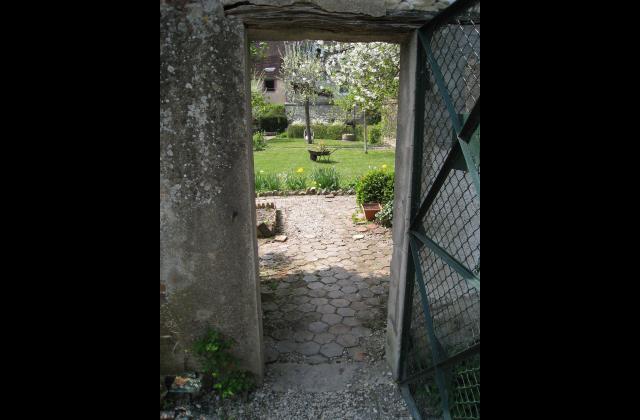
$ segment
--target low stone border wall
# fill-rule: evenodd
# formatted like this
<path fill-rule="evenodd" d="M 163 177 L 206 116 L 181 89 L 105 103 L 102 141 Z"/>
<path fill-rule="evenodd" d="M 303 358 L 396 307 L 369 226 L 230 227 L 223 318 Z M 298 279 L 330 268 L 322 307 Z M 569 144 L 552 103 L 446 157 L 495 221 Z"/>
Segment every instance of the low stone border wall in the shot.
<path fill-rule="evenodd" d="M 272 203 L 257 203 L 256 205 L 258 221 L 256 219 L 257 233 L 258 238 L 274 237 L 281 229 L 283 223 L 282 220 L 282 213 L 280 209 L 276 209 L 275 203 L 271 202 Z M 269 216 L 269 220 L 261 220 L 260 214 L 273 209 L 273 214 Z"/>
<path fill-rule="evenodd" d="M 351 189 L 345 190 L 341 189 L 337 190 L 319 189 L 313 188 L 309 188 L 305 190 L 295 191 L 270 191 L 256 192 L 255 197 L 282 196 L 314 195 L 332 195 L 336 196 L 351 195 L 355 195 L 355 190 Z"/>

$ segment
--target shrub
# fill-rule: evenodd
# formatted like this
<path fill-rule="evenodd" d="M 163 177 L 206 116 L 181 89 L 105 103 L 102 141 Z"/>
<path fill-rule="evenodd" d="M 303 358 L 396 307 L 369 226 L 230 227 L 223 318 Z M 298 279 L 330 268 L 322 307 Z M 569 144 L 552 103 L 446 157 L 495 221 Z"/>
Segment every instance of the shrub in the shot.
<path fill-rule="evenodd" d="M 368 127 L 370 125 L 374 125 L 380 123 L 381 119 L 381 111 L 378 109 L 373 110 L 367 111 L 366 118 Z"/>
<path fill-rule="evenodd" d="M 282 181 L 279 175 L 272 173 L 267 174 L 259 172 L 255 174 L 255 191 L 273 191 L 280 190 L 282 185 Z"/>
<path fill-rule="evenodd" d="M 259 131 L 253 134 L 253 150 L 256 151 L 261 151 L 265 149 L 266 147 L 266 141 L 264 137 L 264 133 L 261 131 Z"/>
<path fill-rule="evenodd" d="M 311 126 L 315 139 L 341 140 L 343 133 L 349 132 L 349 128 L 345 124 L 341 123 L 323 124 L 325 123 L 316 123 Z M 287 136 L 290 138 L 303 138 L 304 135 L 305 125 L 296 122 L 291 124 L 287 128 Z"/>
<path fill-rule="evenodd" d="M 303 138 L 304 134 L 304 125 L 301 125 L 296 123 L 292 123 L 287 127 L 287 131 L 286 133 L 288 138 Z"/>
<path fill-rule="evenodd" d="M 317 187 L 324 189 L 334 190 L 340 188 L 340 175 L 333 166 L 326 168 L 315 168 L 312 173 L 311 177 Z"/>
<path fill-rule="evenodd" d="M 286 129 L 288 124 L 287 117 L 285 111 L 284 105 L 278 104 L 265 104 L 256 117 L 259 129 L 263 131 L 274 132 L 282 131 Z"/>
<path fill-rule="evenodd" d="M 300 168 L 295 172 L 289 172 L 287 175 L 286 173 L 284 182 L 286 186 L 287 190 L 293 191 L 297 191 L 306 189 L 307 185 L 307 176 L 303 172 L 302 168 Z"/>
<path fill-rule="evenodd" d="M 382 144 L 382 129 L 380 123 L 375 125 L 367 125 L 367 139 L 369 144 Z M 363 141 L 364 137 L 364 127 L 361 125 L 357 125 L 355 131 L 355 137 L 357 141 Z"/>
<path fill-rule="evenodd" d="M 229 351 L 232 345 L 231 341 L 225 339 L 216 331 L 209 329 L 203 337 L 195 341 L 193 346 L 193 350 L 200 360 L 204 372 L 206 376 L 207 382 L 210 382 L 215 393 L 223 399 L 250 391 L 255 385 L 253 377 L 250 372 L 237 369 L 237 360 L 231 355 Z"/>
<path fill-rule="evenodd" d="M 322 139 L 341 140 L 342 134 L 348 131 L 348 129 L 346 125 L 342 123 L 334 123 L 330 124 L 316 124 L 314 130 L 316 138 Z"/>
<path fill-rule="evenodd" d="M 378 202 L 383 205 L 393 200 L 394 174 L 383 169 L 381 170 L 372 170 L 360 178 L 356 186 L 356 200 L 358 204 L 369 202 Z"/>
<path fill-rule="evenodd" d="M 367 132 L 369 143 L 373 145 L 380 144 L 382 143 L 382 128 L 380 124 L 375 124 L 377 125 L 372 125 L 371 127 L 367 127 Z"/>
<path fill-rule="evenodd" d="M 363 141 L 364 137 L 364 130 L 362 125 L 356 125 L 355 130 L 355 140 L 358 141 Z"/>

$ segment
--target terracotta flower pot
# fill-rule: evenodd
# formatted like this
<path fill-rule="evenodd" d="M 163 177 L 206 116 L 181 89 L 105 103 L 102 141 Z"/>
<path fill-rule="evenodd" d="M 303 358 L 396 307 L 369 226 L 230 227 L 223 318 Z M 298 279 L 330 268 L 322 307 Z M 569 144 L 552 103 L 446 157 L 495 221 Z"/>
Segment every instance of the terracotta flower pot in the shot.
<path fill-rule="evenodd" d="M 363 203 L 362 206 L 363 211 L 367 220 L 370 221 L 374 220 L 376 214 L 382 209 L 380 203 L 374 202 L 370 203 Z"/>

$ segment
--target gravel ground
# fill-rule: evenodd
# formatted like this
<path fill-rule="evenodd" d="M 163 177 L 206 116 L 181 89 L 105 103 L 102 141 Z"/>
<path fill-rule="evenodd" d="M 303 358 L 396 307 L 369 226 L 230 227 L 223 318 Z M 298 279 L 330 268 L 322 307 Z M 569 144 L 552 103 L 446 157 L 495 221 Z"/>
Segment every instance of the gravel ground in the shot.
<path fill-rule="evenodd" d="M 204 398 L 190 402 L 185 400 L 176 402 L 175 408 L 161 412 L 161 418 L 218 420 L 227 419 L 258 419 L 281 420 L 320 419 L 324 420 L 347 419 L 412 419 L 405 404 L 383 361 L 372 365 L 368 365 L 343 389 L 331 392 L 314 392 L 290 389 L 286 392 L 273 390 L 274 382 L 278 380 L 272 376 L 270 366 L 267 370 L 263 387 L 250 394 L 246 401 L 226 401 L 220 404 L 209 398 Z"/>

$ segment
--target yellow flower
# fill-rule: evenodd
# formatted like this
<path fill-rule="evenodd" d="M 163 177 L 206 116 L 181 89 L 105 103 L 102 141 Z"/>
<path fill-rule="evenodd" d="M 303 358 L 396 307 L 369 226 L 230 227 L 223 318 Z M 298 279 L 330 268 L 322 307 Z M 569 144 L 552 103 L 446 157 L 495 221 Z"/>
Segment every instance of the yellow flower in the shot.
<path fill-rule="evenodd" d="M 261 173 L 264 173 L 264 171 L 262 170 L 258 171 Z"/>
<path fill-rule="evenodd" d="M 387 168 L 387 165 L 385 164 L 383 164 L 382 167 L 383 170 Z"/>
<path fill-rule="evenodd" d="M 304 171 L 305 170 L 301 167 L 299 168 L 298 168 L 296 172 L 299 173 L 303 173 Z"/>

